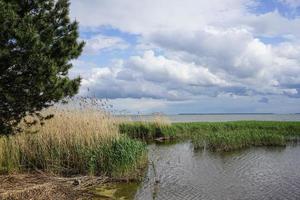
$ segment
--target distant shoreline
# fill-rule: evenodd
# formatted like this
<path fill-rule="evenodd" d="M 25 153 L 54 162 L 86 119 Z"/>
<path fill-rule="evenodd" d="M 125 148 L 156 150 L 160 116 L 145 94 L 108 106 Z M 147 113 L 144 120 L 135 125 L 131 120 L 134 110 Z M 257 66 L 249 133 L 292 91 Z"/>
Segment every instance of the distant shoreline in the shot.
<path fill-rule="evenodd" d="M 168 116 L 185 115 L 300 115 L 300 113 L 185 113 L 171 114 L 161 113 L 157 114 L 157 113 L 148 113 L 144 114 L 114 114 L 117 116 L 150 116 L 159 115 Z"/>
<path fill-rule="evenodd" d="M 178 113 L 180 114 L 176 114 L 179 115 L 276 115 L 276 113 Z M 295 113 L 290 113 L 293 114 Z"/>

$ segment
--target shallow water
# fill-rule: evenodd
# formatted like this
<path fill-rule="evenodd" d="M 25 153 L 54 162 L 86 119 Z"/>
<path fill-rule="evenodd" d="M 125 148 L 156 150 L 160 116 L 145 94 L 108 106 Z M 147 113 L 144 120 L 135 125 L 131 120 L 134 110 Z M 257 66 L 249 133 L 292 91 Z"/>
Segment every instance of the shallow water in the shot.
<path fill-rule="evenodd" d="M 251 148 L 242 151 L 238 151 L 227 153 L 215 153 L 207 151 L 194 151 L 191 143 L 186 142 L 170 145 L 158 145 L 154 144 L 149 146 L 149 155 L 150 163 L 146 177 L 135 195 L 135 200 L 168 199 L 180 200 L 183 199 L 281 199 L 300 199 L 300 146 L 288 146 L 284 148 L 273 147 Z"/>
<path fill-rule="evenodd" d="M 93 192 L 94 196 L 93 200 L 130 200 L 134 199 L 136 191 L 139 187 L 139 184 L 134 182 L 127 183 L 123 182 L 119 183 L 111 183 L 105 184 L 95 188 L 92 192 Z"/>

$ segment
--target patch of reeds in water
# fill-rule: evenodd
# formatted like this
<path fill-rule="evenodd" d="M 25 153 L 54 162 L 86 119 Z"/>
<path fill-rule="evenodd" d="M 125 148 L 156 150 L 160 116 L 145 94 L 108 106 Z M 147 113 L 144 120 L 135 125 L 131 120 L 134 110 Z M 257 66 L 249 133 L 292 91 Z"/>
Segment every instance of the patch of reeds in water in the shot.
<path fill-rule="evenodd" d="M 238 131 L 224 131 L 214 132 L 208 133 L 202 136 L 202 138 L 197 137 L 197 136 L 192 139 L 194 146 L 197 149 L 205 147 L 213 151 L 228 151 L 240 149 L 252 146 L 284 146 L 286 143 L 284 136 L 275 133 L 258 130 L 240 130 Z"/>
<path fill-rule="evenodd" d="M 188 132 L 196 149 L 200 149 L 205 147 L 210 150 L 215 151 L 229 151 L 248 147 L 253 146 L 283 146 L 287 144 L 287 141 L 300 137 L 300 122 L 274 122 L 252 121 L 241 121 L 239 122 L 226 122 L 204 123 L 192 123 L 190 127 L 186 124 L 180 124 L 176 125 L 182 128 L 182 125 L 187 133 Z"/>
<path fill-rule="evenodd" d="M 300 122 L 275 122 L 253 121 L 240 121 L 238 122 L 203 122 L 181 123 L 175 123 L 164 125 L 165 124 L 160 125 L 152 122 L 138 122 L 124 123 L 120 125 L 120 132 L 125 134 L 131 137 L 145 139 L 154 139 L 158 137 L 169 137 L 183 139 L 191 139 L 195 149 L 206 148 L 213 151 L 228 151 L 254 146 L 281 146 L 286 145 L 286 142 L 300 137 Z"/>

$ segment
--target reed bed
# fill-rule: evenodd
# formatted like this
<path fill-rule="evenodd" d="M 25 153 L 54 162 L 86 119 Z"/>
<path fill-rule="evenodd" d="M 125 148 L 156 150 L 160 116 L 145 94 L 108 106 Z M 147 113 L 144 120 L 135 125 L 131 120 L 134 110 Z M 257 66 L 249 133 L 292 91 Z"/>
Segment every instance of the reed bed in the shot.
<path fill-rule="evenodd" d="M 286 145 L 286 141 L 283 135 L 278 134 L 259 130 L 245 130 L 241 131 L 228 131 L 212 132 L 201 137 L 203 138 L 196 137 L 192 139 L 195 149 L 203 148 L 207 148 L 213 151 L 228 151 L 240 149 L 252 146 L 282 146 Z"/>
<path fill-rule="evenodd" d="M 300 122 L 284 122 L 262 121 L 239 121 L 237 122 L 207 122 L 185 123 L 180 123 L 174 124 L 178 133 L 183 132 L 188 135 L 191 140 L 193 144 L 195 149 L 199 149 L 206 148 L 212 151 L 229 151 L 248 147 L 253 146 L 282 146 L 286 145 L 288 141 L 298 140 L 300 137 Z"/>
<path fill-rule="evenodd" d="M 195 149 L 206 148 L 212 151 L 228 151 L 254 146 L 281 146 L 286 145 L 287 142 L 291 140 L 296 140 L 300 138 L 300 122 L 281 122 L 247 121 L 241 121 L 237 122 L 203 122 L 181 123 L 176 123 L 165 125 L 158 125 L 152 122 L 138 122 L 124 123 L 120 125 L 120 132 L 134 138 L 149 139 L 154 139 L 158 137 L 164 137 L 174 139 L 191 139 Z"/>
<path fill-rule="evenodd" d="M 54 114 L 54 118 L 46 121 L 45 125 L 41 126 L 35 126 L 25 130 L 21 133 L 13 136 L 4 136 L 0 138 L 0 173 L 8 173 L 38 170 L 63 175 L 82 174 L 116 176 L 131 176 L 136 174 L 136 171 L 144 165 L 146 161 L 146 148 L 144 143 L 130 139 L 126 136 L 121 136 L 116 122 L 112 116 L 105 112 L 98 110 L 90 109 L 85 107 L 84 109 L 67 109 L 57 108 L 49 109 L 43 112 Z"/>
<path fill-rule="evenodd" d="M 137 139 L 147 140 L 151 140 L 162 137 L 172 137 L 174 132 L 173 130 L 172 132 L 172 125 L 169 119 L 164 116 L 158 115 L 156 115 L 150 118 L 148 117 L 147 119 L 143 118 L 139 121 L 124 120 L 119 123 L 119 127 L 120 133 L 124 134 L 132 138 Z"/>

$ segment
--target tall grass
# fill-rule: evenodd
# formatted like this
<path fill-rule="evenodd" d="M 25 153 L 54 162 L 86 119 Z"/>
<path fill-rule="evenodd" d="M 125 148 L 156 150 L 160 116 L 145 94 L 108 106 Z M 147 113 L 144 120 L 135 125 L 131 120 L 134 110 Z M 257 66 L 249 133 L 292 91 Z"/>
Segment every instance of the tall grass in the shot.
<path fill-rule="evenodd" d="M 128 121 L 124 120 L 119 123 L 119 129 L 121 133 L 126 135 L 132 138 L 137 139 L 148 140 L 152 140 L 156 138 L 165 137 L 174 137 L 171 123 L 166 117 L 159 115 L 157 115 L 152 118 L 148 118 L 147 120 L 139 121 Z"/>
<path fill-rule="evenodd" d="M 269 132 L 258 130 L 242 130 L 238 131 L 227 131 L 213 132 L 207 135 L 203 139 L 204 142 L 206 142 L 207 148 L 214 151 L 229 151 L 243 148 L 253 146 L 284 146 L 286 143 L 284 136 L 276 133 Z M 194 148 L 200 148 L 204 146 L 198 145 L 200 140 L 194 140 Z"/>
<path fill-rule="evenodd" d="M 0 140 L 0 172 L 5 173 L 36 170 L 36 169 L 57 174 L 67 175 L 76 174 L 87 174 L 117 176 L 125 176 L 130 174 L 135 174 L 135 171 L 145 163 L 146 153 L 146 146 L 141 142 L 132 140 L 125 136 L 120 136 L 117 124 L 113 117 L 104 112 L 87 108 L 83 109 L 66 109 L 56 108 L 43 112 L 53 113 L 55 117 L 45 122 L 45 126 L 36 126 L 19 134 L 12 136 L 3 136 Z"/>
<path fill-rule="evenodd" d="M 183 139 L 190 139 L 196 149 L 206 148 L 213 151 L 227 151 L 244 148 L 252 146 L 280 145 L 281 146 L 286 144 L 288 140 L 296 139 L 300 137 L 300 122 L 276 122 L 254 121 L 240 121 L 238 122 L 203 122 L 181 123 L 176 123 L 165 125 L 159 125 L 149 122 L 144 122 L 124 123 L 120 125 L 120 132 L 135 138 L 150 139 L 154 139 L 157 137 L 167 137 Z"/>

